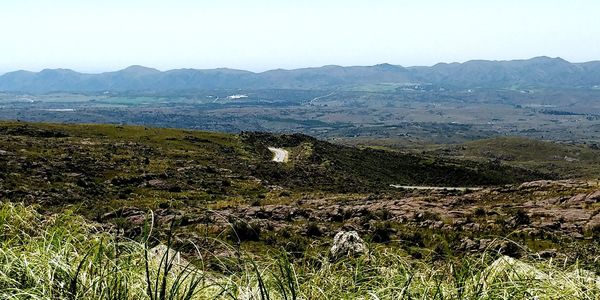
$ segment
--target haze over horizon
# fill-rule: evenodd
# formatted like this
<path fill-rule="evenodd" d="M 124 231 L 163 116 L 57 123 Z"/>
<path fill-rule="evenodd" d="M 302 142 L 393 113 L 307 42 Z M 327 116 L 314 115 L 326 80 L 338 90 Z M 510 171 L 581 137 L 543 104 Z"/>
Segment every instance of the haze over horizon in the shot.
<path fill-rule="evenodd" d="M 471 61 L 478 61 L 479 59 L 456 62 L 439 62 L 429 65 L 412 65 L 392 64 L 388 62 L 383 62 L 371 65 L 340 65 L 332 64 L 313 66 L 300 66 L 296 68 L 277 68 L 261 70 L 252 70 L 231 68 L 222 66 L 221 67 L 207 68 L 191 68 L 185 67 L 169 69 L 161 69 L 151 66 L 134 64 L 117 69 L 96 71 L 82 71 L 75 69 L 59 67 L 53 68 L 44 68 L 37 70 L 16 69 L 4 72 L 0 72 L 0 76 L 9 73 L 21 71 L 32 72 L 40 72 L 44 70 L 61 70 L 59 69 L 71 70 L 83 74 L 91 74 L 91 75 L 121 71 L 132 68 L 137 68 L 154 69 L 163 72 L 175 70 L 186 69 L 205 70 L 226 69 L 243 71 L 247 71 L 258 74 L 270 71 L 281 70 L 294 70 L 316 68 L 320 68 L 329 66 L 352 67 L 367 67 L 387 64 L 404 67 L 404 68 L 423 67 L 431 67 L 440 64 L 464 63 Z M 487 60 L 483 59 L 480 61 L 496 61 L 500 62 L 505 61 L 525 61 L 539 58 L 560 59 L 564 59 L 560 57 L 551 57 L 543 55 L 529 58 L 519 58 L 503 60 Z M 574 64 L 594 62 L 599 60 L 593 60 L 591 61 L 573 62 L 567 61 Z"/>
<path fill-rule="evenodd" d="M 98 73 L 123 69 L 131 65 L 140 65 L 165 70 L 181 68 L 207 69 L 224 67 L 258 72 L 279 68 L 290 69 L 328 65 L 352 66 L 385 63 L 406 66 L 430 66 L 440 62 L 462 62 L 475 59 L 492 60 L 526 59 L 539 56 L 560 57 L 571 62 L 586 62 L 600 59 L 600 21 L 595 12 L 600 11 L 600 2 L 590 0 L 572 1 L 469 1 L 378 1 L 375 6 L 372 2 L 359 0 L 318 2 L 266 1 L 178 1 L 104 1 L 102 5 L 75 0 L 40 1 L 9 1 L 0 4 L 0 26 L 3 37 L 3 46 L 0 50 L 0 74 L 17 70 L 37 71 L 48 68 L 65 68 L 87 73 Z"/>

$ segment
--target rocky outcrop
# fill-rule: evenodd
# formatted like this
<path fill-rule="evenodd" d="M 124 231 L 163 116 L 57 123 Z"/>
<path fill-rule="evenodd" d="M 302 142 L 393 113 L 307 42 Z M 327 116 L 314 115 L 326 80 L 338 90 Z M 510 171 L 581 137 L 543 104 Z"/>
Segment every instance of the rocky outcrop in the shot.
<path fill-rule="evenodd" d="M 367 253 L 367 248 L 365 243 L 360 237 L 356 231 L 340 231 L 335 235 L 332 246 L 330 250 L 330 259 L 334 261 L 338 260 L 344 257 L 352 257 Z"/>
<path fill-rule="evenodd" d="M 181 253 L 178 251 L 174 250 L 163 244 L 160 244 L 148 250 L 148 258 L 158 265 L 163 267 L 165 264 L 174 266 L 179 267 L 185 268 L 189 266 L 189 262 L 186 259 L 182 258 Z"/>

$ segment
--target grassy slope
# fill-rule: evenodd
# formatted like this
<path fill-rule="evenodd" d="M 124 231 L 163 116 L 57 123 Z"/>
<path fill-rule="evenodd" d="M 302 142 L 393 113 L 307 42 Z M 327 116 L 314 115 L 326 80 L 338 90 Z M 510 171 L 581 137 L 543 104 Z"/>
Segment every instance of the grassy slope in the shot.
<path fill-rule="evenodd" d="M 468 162 L 448 159 L 338 146 L 300 135 L 284 136 L 250 133 L 238 135 L 196 131 L 107 125 L 71 125 L 0 122 L 0 166 L 6 172 L 0 173 L 0 197 L 52 206 L 68 204 L 93 204 L 95 213 L 102 213 L 102 207 L 121 207 L 129 203 L 144 207 L 153 208 L 160 203 L 173 201 L 193 206 L 199 206 L 224 199 L 250 202 L 268 191 L 268 186 L 275 184 L 294 191 L 371 192 L 389 189 L 389 184 L 469 185 L 489 185 L 524 181 L 548 177 L 543 174 L 496 164 Z M 270 162 L 272 156 L 266 146 L 279 146 L 291 150 L 292 162 L 284 165 Z"/>
<path fill-rule="evenodd" d="M 214 196 L 228 195 L 228 191 L 221 191 L 226 176 L 218 168 L 237 167 L 232 161 L 240 163 L 249 160 L 249 154 L 244 151 L 237 136 L 215 133 L 102 125 L 70 125 L 2 123 L 0 130 L 4 155 L 0 156 L 0 163 L 5 171 L 2 175 L 2 197 L 33 202 L 48 206 L 70 204 L 83 204 L 99 200 L 106 204 L 120 200 L 125 201 L 116 205 L 121 206 L 128 200 L 143 202 L 153 198 L 157 202 L 166 199 L 194 199 L 201 202 Z M 252 190 L 243 186 L 250 180 L 242 178 L 236 181 L 243 187 L 231 191 L 235 195 Z M 146 186 L 152 179 L 157 183 L 153 186 Z"/>
<path fill-rule="evenodd" d="M 410 140 L 386 139 L 359 139 L 341 141 L 345 144 L 354 145 L 363 148 L 379 149 L 391 151 L 397 151 L 441 158 L 476 161 L 477 162 L 498 162 L 502 164 L 527 169 L 534 170 L 560 178 L 573 178 L 594 179 L 600 177 L 600 169 L 595 167 L 600 161 L 600 149 L 584 145 L 559 143 L 514 136 L 516 137 L 499 137 L 479 140 L 458 144 L 428 144 Z"/>
<path fill-rule="evenodd" d="M 369 254 L 332 263 L 327 258 L 326 253 L 316 253 L 302 260 L 290 262 L 284 253 L 276 253 L 263 257 L 257 257 L 240 251 L 234 261 L 220 261 L 225 272 L 216 274 L 206 270 L 201 259 L 193 267 L 185 262 L 170 260 L 167 256 L 146 254 L 146 244 L 96 232 L 96 227 L 71 214 L 41 215 L 32 208 L 8 203 L 0 203 L 0 297 L 4 299 L 238 299 L 348 299 L 364 298 L 387 299 L 594 299 L 600 292 L 600 282 L 595 275 L 577 266 L 563 266 L 550 260 L 534 260 L 527 263 L 490 252 L 484 253 L 480 259 L 465 258 L 454 263 L 448 262 L 433 266 L 414 261 L 390 249 L 371 247 Z"/>
<path fill-rule="evenodd" d="M 437 153 L 450 156 L 477 160 L 477 159 L 498 160 L 510 165 L 534 169 L 549 173 L 554 173 L 564 178 L 596 178 L 600 177 L 600 170 L 595 167 L 600 161 L 600 150 L 591 148 L 583 145 L 573 145 L 561 144 L 518 137 L 502 137 L 500 138 L 488 139 L 470 142 L 457 146 L 450 146 L 438 151 Z"/>
<path fill-rule="evenodd" d="M 332 144 L 301 135 L 281 136 L 259 133 L 242 134 L 244 141 L 261 154 L 264 159 L 268 159 L 271 155 L 266 149 L 269 144 L 291 149 L 292 161 L 291 167 L 274 169 L 273 165 L 261 170 L 266 174 L 277 174 L 273 180 L 278 183 L 292 182 L 294 186 L 300 186 L 346 192 L 351 191 L 383 191 L 391 184 L 464 186 L 494 185 L 527 181 L 543 178 L 549 178 L 549 174 L 498 164 L 442 158 L 435 155 L 418 155 L 371 149 L 361 149 Z"/>
<path fill-rule="evenodd" d="M 194 131 L 103 125 L 68 125 L 3 122 L 0 126 L 0 167 L 0 199 L 42 205 L 43 216 L 28 207 L 3 203 L 0 212 L 0 262 L 0 297 L 9 298 L 15 295 L 53 295 L 65 298 L 74 277 L 81 281 L 74 293 L 89 293 L 79 297 L 85 299 L 102 299 L 101 291 L 120 291 L 135 299 L 145 299 L 144 245 L 121 236 L 94 232 L 118 229 L 134 229 L 124 218 L 115 218 L 111 224 L 93 225 L 72 214 L 73 210 L 100 221 L 103 213 L 119 208 L 158 209 L 175 207 L 187 212 L 214 207 L 235 207 L 248 206 L 255 201 L 277 203 L 282 199 L 280 191 L 301 197 L 308 191 L 328 193 L 362 191 L 366 194 L 387 187 L 388 182 L 404 180 L 409 184 L 499 183 L 537 178 L 540 174 L 486 163 L 462 162 L 457 160 L 351 148 L 324 143 L 301 135 L 284 136 L 250 133 L 235 135 Z M 215 237 L 204 237 L 191 225 L 187 234 L 193 235 L 196 249 L 211 270 L 220 269 L 217 286 L 204 281 L 200 298 L 211 298 L 224 289 L 233 298 L 258 292 L 255 262 L 273 298 L 282 298 L 277 283 L 278 278 L 295 284 L 285 292 L 293 290 L 304 299 L 366 297 L 371 293 L 383 298 L 398 298 L 408 293 L 414 298 L 433 298 L 443 292 L 445 298 L 459 298 L 458 293 L 465 292 L 468 298 L 516 298 L 563 295 L 582 298 L 596 293 L 597 287 L 566 271 L 547 261 L 533 261 L 547 277 L 542 280 L 517 280 L 512 271 L 515 267 L 512 263 L 499 272 L 489 270 L 498 256 L 493 251 L 478 258 L 437 259 L 433 269 L 430 260 L 413 260 L 401 249 L 374 244 L 369 256 L 333 264 L 329 263 L 321 243 L 308 243 L 303 258 L 289 263 L 278 261 L 279 247 L 268 243 L 269 234 L 264 232 L 260 242 L 245 242 L 239 247 L 230 247 L 226 256 L 202 243 Z M 283 165 L 270 162 L 271 154 L 266 148 L 267 144 L 291 150 L 291 163 Z M 520 278 L 530 278 L 538 270 L 527 267 Z M 139 241 L 145 234 L 141 230 L 134 237 Z M 248 252 L 241 250 L 253 247 L 264 250 Z M 278 273 L 287 268 L 294 271 L 287 275 Z M 76 274 L 79 262 L 83 262 L 81 272 Z M 294 243 L 293 236 L 285 240 L 286 244 Z M 254 256 L 250 253 L 269 253 L 264 256 Z M 484 290 L 481 281 L 489 277 Z M 158 276 L 155 266 L 150 276 Z M 128 289 L 122 290 L 126 277 Z M 212 243 L 224 243 L 219 238 Z"/>

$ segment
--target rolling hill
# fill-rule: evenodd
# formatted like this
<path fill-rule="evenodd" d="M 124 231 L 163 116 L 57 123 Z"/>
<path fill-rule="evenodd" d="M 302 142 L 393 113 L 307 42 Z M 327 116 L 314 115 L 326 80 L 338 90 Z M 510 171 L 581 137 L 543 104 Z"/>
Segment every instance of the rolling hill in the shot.
<path fill-rule="evenodd" d="M 252 202 L 259 194 L 267 192 L 273 185 L 295 191 L 359 192 L 377 192 L 390 190 L 390 184 L 481 186 L 503 184 L 550 178 L 547 174 L 500 164 L 438 158 L 434 156 L 405 154 L 388 151 L 355 148 L 332 144 L 303 135 L 278 135 L 248 132 L 237 135 L 196 131 L 107 125 L 67 125 L 12 122 L 0 122 L 0 131 L 0 198 L 19 200 L 35 199 L 36 203 L 44 205 L 72 204 L 111 205 L 121 206 L 128 202 L 137 203 L 140 196 L 151 196 L 157 199 L 180 199 L 194 205 L 223 198 L 236 198 Z M 285 164 L 271 162 L 272 155 L 267 146 L 283 147 L 290 152 L 290 162 Z"/>
<path fill-rule="evenodd" d="M 457 145 L 445 145 L 431 153 L 433 155 L 458 159 L 497 161 L 509 165 L 538 170 L 547 173 L 552 173 L 562 178 L 598 178 L 600 174 L 596 166 L 600 159 L 600 150 L 596 147 L 591 147 L 584 145 L 558 143 L 521 137 L 498 137 L 473 141 Z"/>
<path fill-rule="evenodd" d="M 43 300 L 50 293 L 57 298 L 105 299 L 107 288 L 117 288 L 116 298 L 144 299 L 153 278 L 168 278 L 171 282 L 199 278 L 197 296 L 219 299 L 227 290 L 236 298 L 237 282 L 253 288 L 258 286 L 249 275 L 262 272 L 268 276 L 280 276 L 277 270 L 298 270 L 308 284 L 322 287 L 325 278 L 341 278 L 346 283 L 356 282 L 356 266 L 374 274 L 368 285 L 387 285 L 380 270 L 403 270 L 388 286 L 394 286 L 416 273 L 427 296 L 444 284 L 449 292 L 467 284 L 452 271 L 458 262 L 473 270 L 474 285 L 478 285 L 490 265 L 497 274 L 497 259 L 538 263 L 544 266 L 554 266 L 552 260 L 560 258 L 560 271 L 575 264 L 584 275 L 575 299 L 597 294 L 598 249 L 600 185 L 599 181 L 553 180 L 525 181 L 552 178 L 546 174 L 498 162 L 446 158 L 435 153 L 413 154 L 336 145 L 299 134 L 286 135 L 244 131 L 239 134 L 129 126 L 0 122 L 0 257 L 6 262 L 0 275 L 4 296 L 22 290 Z M 337 259 L 329 254 L 340 232 L 350 231 L 370 251 Z M 433 185 L 487 185 L 484 189 L 459 191 L 444 190 L 418 191 L 390 188 L 389 183 Z M 273 162 L 268 146 L 284 148 L 290 153 L 289 163 Z M 573 275 L 550 268 L 547 285 L 556 285 L 557 279 Z M 339 280 L 327 285 L 328 298 L 339 297 Z M 505 295 L 506 280 L 502 277 L 491 285 L 501 287 L 497 295 Z M 518 280 L 525 283 L 521 289 L 528 290 L 533 280 Z M 324 294 L 321 290 L 306 299 L 318 299 Z M 533 145 L 554 152 L 550 145 Z M 415 266 L 406 271 L 397 265 Z M 295 285 L 288 290 L 307 290 Z M 485 145 L 474 145 L 474 149 L 483 149 Z"/>

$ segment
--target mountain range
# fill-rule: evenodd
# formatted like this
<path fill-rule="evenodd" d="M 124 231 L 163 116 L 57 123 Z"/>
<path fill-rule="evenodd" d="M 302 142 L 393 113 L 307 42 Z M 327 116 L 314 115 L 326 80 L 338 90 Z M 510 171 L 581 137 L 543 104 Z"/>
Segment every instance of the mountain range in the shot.
<path fill-rule="evenodd" d="M 28 92 L 32 93 L 63 92 L 143 91 L 148 92 L 213 89 L 329 89 L 350 87 L 370 84 L 429 85 L 451 88 L 502 88 L 561 87 L 592 88 L 600 85 L 600 61 L 581 63 L 571 63 L 561 58 L 537 57 L 532 59 L 503 61 L 474 60 L 463 63 L 440 63 L 430 67 L 403 67 L 398 65 L 382 64 L 371 66 L 358 66 L 346 67 L 331 65 L 320 67 L 289 70 L 278 69 L 257 73 L 241 70 L 223 68 L 213 69 L 177 69 L 162 72 L 158 70 L 141 66 L 132 66 L 119 71 L 96 74 L 86 74 L 67 69 L 46 69 L 39 72 L 21 71 L 10 72 L 0 76 L 0 91 L 11 92 Z"/>

